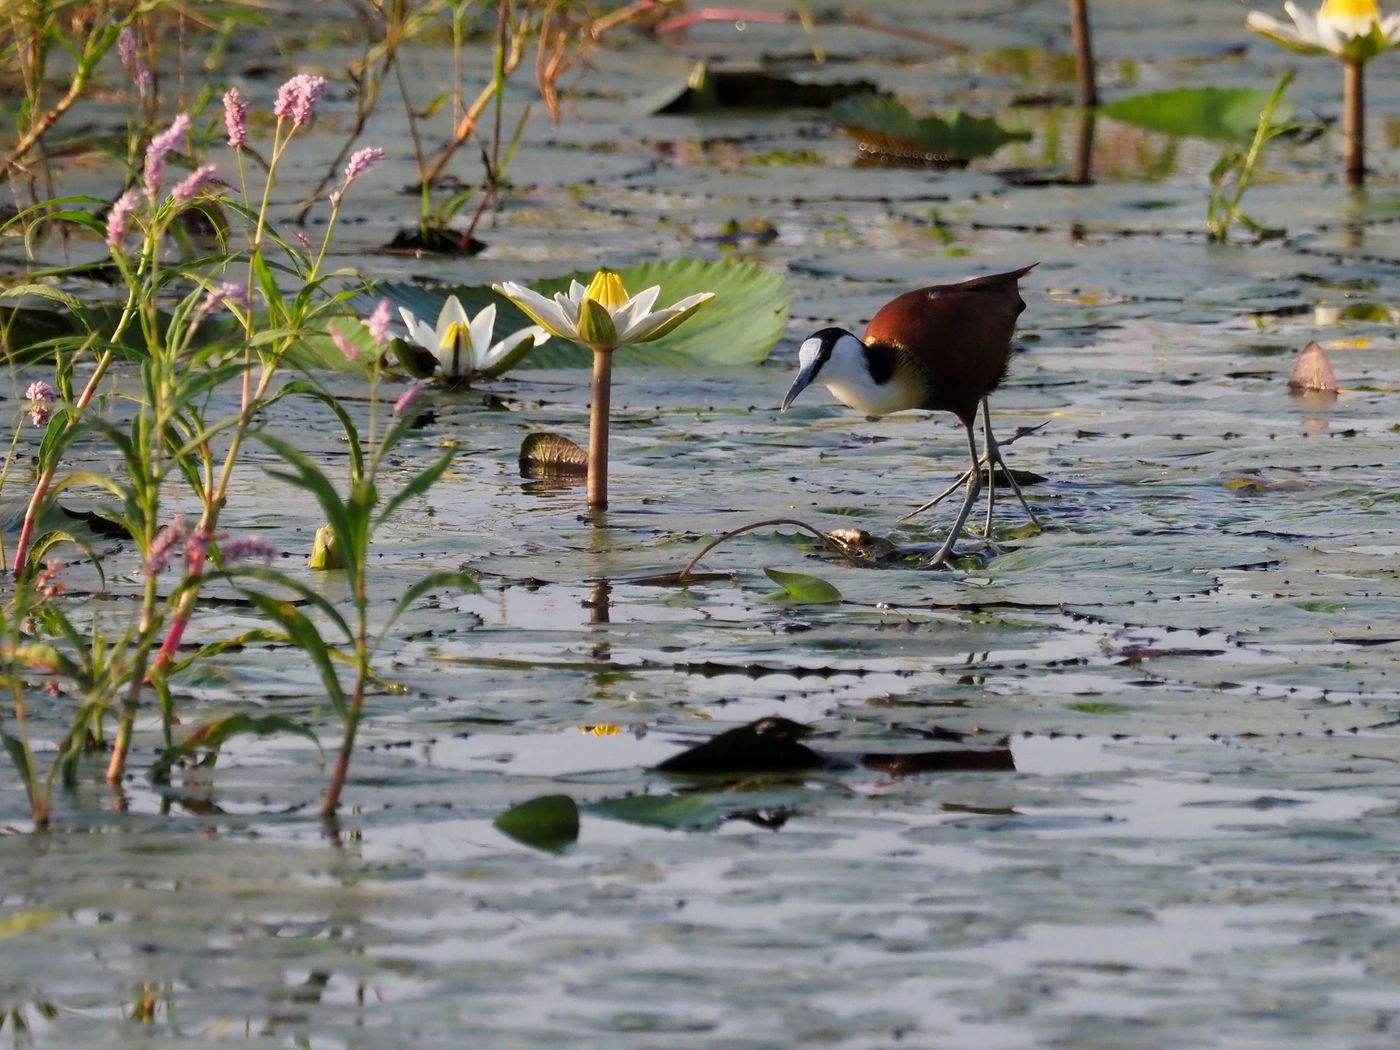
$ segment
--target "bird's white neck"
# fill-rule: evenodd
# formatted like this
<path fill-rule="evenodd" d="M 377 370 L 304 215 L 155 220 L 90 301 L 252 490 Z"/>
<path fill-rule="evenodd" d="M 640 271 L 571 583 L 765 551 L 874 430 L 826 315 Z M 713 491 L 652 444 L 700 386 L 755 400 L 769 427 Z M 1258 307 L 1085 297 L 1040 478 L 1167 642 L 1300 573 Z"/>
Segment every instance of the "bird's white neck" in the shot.
<path fill-rule="evenodd" d="M 911 389 L 907 384 L 901 383 L 897 372 L 881 385 L 872 378 L 866 345 L 853 334 L 845 333 L 831 345 L 829 356 L 816 378 L 841 402 L 869 415 L 882 415 L 918 406 L 924 391 Z M 818 348 L 810 340 L 799 349 L 799 360 L 805 367 L 808 356 L 817 354 Z"/>

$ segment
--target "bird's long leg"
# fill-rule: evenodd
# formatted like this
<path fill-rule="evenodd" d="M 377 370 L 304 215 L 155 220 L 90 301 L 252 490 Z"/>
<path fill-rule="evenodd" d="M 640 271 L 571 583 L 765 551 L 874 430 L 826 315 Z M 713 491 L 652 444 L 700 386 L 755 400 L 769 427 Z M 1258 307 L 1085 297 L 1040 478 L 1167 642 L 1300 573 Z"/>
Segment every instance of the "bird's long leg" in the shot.
<path fill-rule="evenodd" d="M 985 396 L 982 401 L 985 440 L 984 445 L 985 453 L 981 460 L 986 462 L 987 480 L 987 509 L 983 535 L 989 542 L 992 534 L 992 523 L 995 494 L 996 467 L 1000 454 L 993 454 L 997 446 L 991 430 L 989 403 Z"/>
<path fill-rule="evenodd" d="M 1026 500 L 1013 472 L 1006 463 L 1001 453 L 1001 448 L 994 436 L 991 428 L 988 402 L 984 397 L 983 404 L 985 439 L 985 458 L 988 464 L 989 486 L 997 465 L 1002 466 L 1002 471 L 1032 524 L 1039 528 L 1040 523 Z M 988 528 L 990 531 L 991 498 L 989 493 L 988 510 Z"/>
<path fill-rule="evenodd" d="M 944 564 L 951 553 L 976 500 L 981 486 L 981 472 L 979 458 L 972 427 L 967 425 L 966 429 L 972 466 L 967 473 L 966 495 L 963 504 L 946 540 L 928 563 L 928 567 L 936 567 Z"/>

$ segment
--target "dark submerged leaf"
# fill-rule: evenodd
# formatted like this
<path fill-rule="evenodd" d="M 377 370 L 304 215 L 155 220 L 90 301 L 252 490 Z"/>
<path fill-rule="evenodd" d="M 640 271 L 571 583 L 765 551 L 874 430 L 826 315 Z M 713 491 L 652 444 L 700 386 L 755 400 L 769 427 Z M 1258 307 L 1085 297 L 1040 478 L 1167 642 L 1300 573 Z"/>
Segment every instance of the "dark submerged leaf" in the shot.
<path fill-rule="evenodd" d="M 769 717 L 723 732 L 712 739 L 665 760 L 656 767 L 660 772 L 684 774 L 788 772 L 823 767 L 824 759 L 799 741 L 812 732 L 811 728 L 781 717 Z"/>
<path fill-rule="evenodd" d="M 557 794 L 538 797 L 516 805 L 498 816 L 493 823 L 501 832 L 527 846 L 550 852 L 557 852 L 576 842 L 579 831 L 579 809 L 573 799 L 567 795 Z"/>

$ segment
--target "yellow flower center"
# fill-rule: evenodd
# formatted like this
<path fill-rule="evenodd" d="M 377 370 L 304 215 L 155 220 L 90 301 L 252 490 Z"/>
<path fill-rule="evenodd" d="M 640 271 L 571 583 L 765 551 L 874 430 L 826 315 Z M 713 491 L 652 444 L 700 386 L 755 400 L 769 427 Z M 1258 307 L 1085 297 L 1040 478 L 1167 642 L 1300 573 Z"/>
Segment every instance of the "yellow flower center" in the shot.
<path fill-rule="evenodd" d="M 1325 0 L 1318 12 L 1318 25 L 1329 25 L 1333 31 L 1352 38 L 1368 36 L 1380 20 L 1379 10 L 1375 0 Z"/>
<path fill-rule="evenodd" d="M 593 300 L 602 306 L 611 314 L 626 303 L 629 297 L 618 275 L 608 271 L 598 271 L 586 290 L 585 297 Z"/>
<path fill-rule="evenodd" d="M 1371 21 L 1379 21 L 1379 9 L 1375 0 L 1324 0 L 1320 14 L 1323 19 L 1363 19 Z"/>
<path fill-rule="evenodd" d="M 449 324 L 442 338 L 440 349 L 444 351 L 457 345 L 460 338 L 462 346 L 471 347 L 470 327 L 461 321 L 454 321 Z"/>

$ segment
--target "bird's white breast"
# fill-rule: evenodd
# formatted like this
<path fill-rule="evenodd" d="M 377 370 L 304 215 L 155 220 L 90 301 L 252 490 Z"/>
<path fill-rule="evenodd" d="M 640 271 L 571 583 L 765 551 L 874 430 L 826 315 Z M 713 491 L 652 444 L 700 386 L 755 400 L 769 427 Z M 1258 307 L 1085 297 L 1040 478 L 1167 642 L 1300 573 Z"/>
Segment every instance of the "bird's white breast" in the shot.
<path fill-rule="evenodd" d="M 838 340 L 832 349 L 829 359 L 819 373 L 818 379 L 840 402 L 869 415 L 882 415 L 914 407 L 920 404 L 923 392 L 912 389 L 909 384 L 900 382 L 897 371 L 886 384 L 877 384 L 871 377 L 864 344 L 852 335 Z"/>

